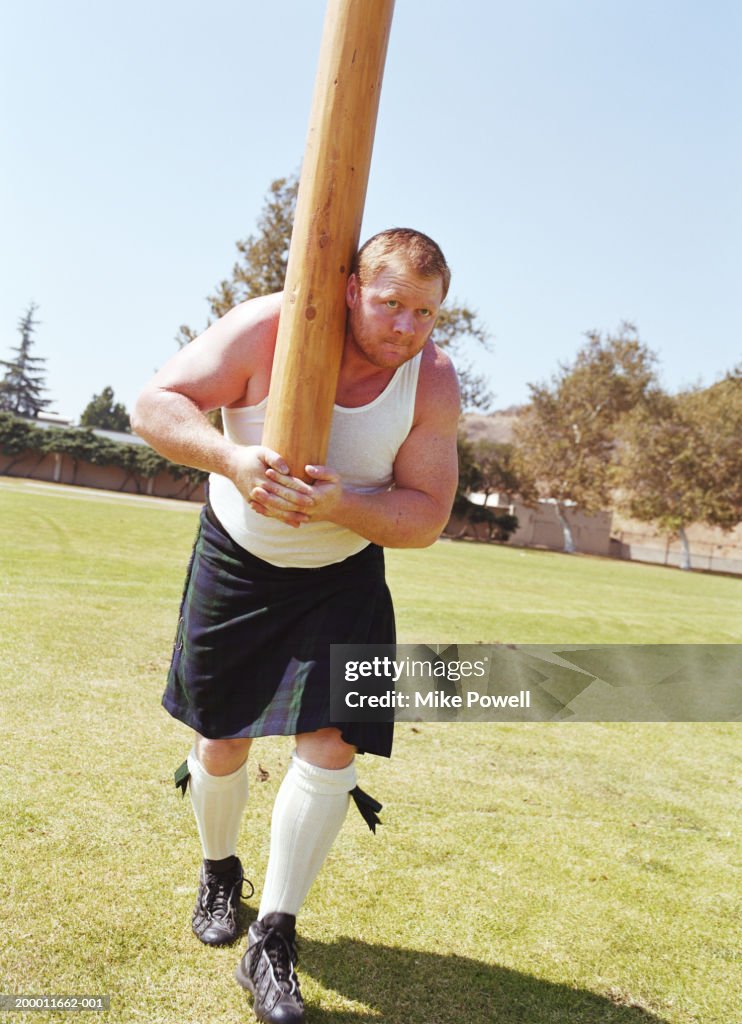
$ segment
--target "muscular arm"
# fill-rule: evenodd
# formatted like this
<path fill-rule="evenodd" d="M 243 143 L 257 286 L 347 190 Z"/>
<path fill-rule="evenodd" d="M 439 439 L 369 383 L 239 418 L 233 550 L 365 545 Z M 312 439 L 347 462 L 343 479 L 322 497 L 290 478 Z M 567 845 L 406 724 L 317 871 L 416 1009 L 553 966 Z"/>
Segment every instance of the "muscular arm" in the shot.
<path fill-rule="evenodd" d="M 280 294 L 241 303 L 173 357 L 144 388 L 137 401 L 132 418 L 133 429 L 157 451 L 171 461 L 229 477 L 249 501 L 255 487 L 265 480 L 267 466 L 280 476 L 289 470 L 279 454 L 259 446 L 239 446 L 227 439 L 209 421 L 205 413 L 217 408 L 244 402 L 250 387 L 267 387 L 280 307 Z M 305 520 L 303 516 L 287 508 L 273 510 L 273 514 L 294 526 Z M 310 502 L 294 492 L 293 505 Z"/>
<path fill-rule="evenodd" d="M 310 519 L 325 519 L 352 530 L 372 542 L 389 547 L 424 547 L 433 543 L 439 536 L 449 517 L 458 479 L 458 463 L 456 441 L 460 406 L 457 380 L 451 363 L 443 353 L 431 345 L 425 355 L 420 375 L 415 420 L 411 432 L 399 451 L 394 466 L 395 487 L 391 491 L 368 495 L 344 489 L 338 475 L 326 467 L 307 467 L 307 472 L 314 480 L 314 505 L 307 510 Z M 272 470 L 266 474 L 271 480 Z"/>

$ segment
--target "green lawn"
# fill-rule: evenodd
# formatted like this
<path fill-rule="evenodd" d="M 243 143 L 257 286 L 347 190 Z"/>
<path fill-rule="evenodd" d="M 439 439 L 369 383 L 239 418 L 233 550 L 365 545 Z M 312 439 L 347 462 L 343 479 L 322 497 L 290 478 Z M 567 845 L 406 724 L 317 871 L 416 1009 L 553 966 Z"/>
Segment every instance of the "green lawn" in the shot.
<path fill-rule="evenodd" d="M 311 1024 L 739 1024 L 738 726 L 731 724 L 420 724 L 399 726 L 393 759 L 360 758 L 360 784 L 386 804 L 376 837 L 353 811 L 300 917 L 301 975 Z M 0 760 L 0 993 L 111 994 L 110 1022 L 229 1024 L 252 1020 L 248 1000 L 230 976 L 241 948 L 206 950 L 189 932 L 200 855 L 190 808 L 172 786 L 172 771 L 189 749 L 188 733 L 158 706 L 198 510 L 189 506 L 0 480 L 0 590 L 3 738 Z M 627 563 L 445 541 L 429 551 L 388 552 L 389 574 L 404 642 L 741 642 L 742 581 Z M 253 748 L 250 802 L 239 851 L 259 893 L 245 910 L 245 923 L 254 917 L 265 867 L 270 809 L 292 748 L 288 739 L 266 739 Z M 69 1020 L 69 1014 L 7 1014 L 2 1020 Z"/>
<path fill-rule="evenodd" d="M 395 597 L 403 642 L 497 642 L 557 644 L 562 643 L 742 643 L 742 579 L 684 572 L 663 567 L 593 557 L 475 543 L 442 541 L 436 546 L 433 558 L 429 550 L 387 551 L 388 574 Z"/>

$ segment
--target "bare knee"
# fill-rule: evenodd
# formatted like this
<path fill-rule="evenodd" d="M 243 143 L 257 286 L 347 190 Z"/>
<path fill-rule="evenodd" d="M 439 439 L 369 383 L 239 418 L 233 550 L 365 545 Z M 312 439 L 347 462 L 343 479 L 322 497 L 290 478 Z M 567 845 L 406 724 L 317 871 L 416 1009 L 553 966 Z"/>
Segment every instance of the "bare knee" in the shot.
<path fill-rule="evenodd" d="M 247 759 L 252 740 L 248 738 L 226 739 L 208 739 L 195 733 L 195 750 L 198 760 L 208 774 L 216 776 L 223 776 L 235 772 Z"/>
<path fill-rule="evenodd" d="M 340 730 L 333 728 L 324 728 L 311 733 L 305 733 L 296 736 L 296 747 L 299 758 L 318 767 L 330 769 L 341 769 L 347 767 L 352 761 L 356 752 L 356 747 L 345 742 L 342 738 Z"/>

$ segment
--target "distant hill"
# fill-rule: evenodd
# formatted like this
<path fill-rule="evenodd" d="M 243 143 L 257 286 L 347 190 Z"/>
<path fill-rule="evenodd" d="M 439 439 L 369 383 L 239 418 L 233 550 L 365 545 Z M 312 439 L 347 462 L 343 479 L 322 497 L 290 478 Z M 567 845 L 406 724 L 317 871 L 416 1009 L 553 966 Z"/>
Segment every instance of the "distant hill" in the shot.
<path fill-rule="evenodd" d="M 523 410 L 524 406 L 512 406 L 506 409 L 497 411 L 490 414 L 466 413 L 462 419 L 462 428 L 468 439 L 474 442 L 485 439 L 501 443 L 508 443 L 512 441 L 514 424 Z"/>

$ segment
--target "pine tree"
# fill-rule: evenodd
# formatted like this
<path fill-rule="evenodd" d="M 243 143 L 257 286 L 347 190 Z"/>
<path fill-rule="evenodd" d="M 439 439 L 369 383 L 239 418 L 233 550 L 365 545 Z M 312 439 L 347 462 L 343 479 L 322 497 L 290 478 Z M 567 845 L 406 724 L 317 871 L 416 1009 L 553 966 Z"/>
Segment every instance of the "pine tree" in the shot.
<path fill-rule="evenodd" d="M 31 355 L 30 351 L 34 342 L 33 334 L 38 323 L 33 317 L 38 307 L 32 302 L 23 316 L 19 319 L 18 330 L 21 335 L 21 344 L 12 351 L 17 354 L 14 360 L 0 360 L 0 366 L 6 369 L 5 375 L 0 384 L 0 409 L 26 418 L 37 418 L 44 409 L 51 404 L 51 400 L 41 397 L 46 390 L 44 373 L 42 369 L 45 359 Z"/>

